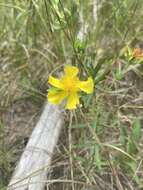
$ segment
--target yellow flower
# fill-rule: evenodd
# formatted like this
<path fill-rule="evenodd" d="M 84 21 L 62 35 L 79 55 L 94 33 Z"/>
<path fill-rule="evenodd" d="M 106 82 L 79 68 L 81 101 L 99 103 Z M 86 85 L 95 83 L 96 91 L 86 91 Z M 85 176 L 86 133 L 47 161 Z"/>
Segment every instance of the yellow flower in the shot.
<path fill-rule="evenodd" d="M 77 75 L 79 71 L 77 67 L 72 66 L 68 65 L 69 66 L 65 66 L 64 70 L 65 74 L 59 79 L 56 78 L 52 76 L 50 76 L 48 82 L 55 88 L 51 88 L 49 91 L 47 96 L 49 101 L 50 102 L 54 104 L 60 104 L 65 98 L 67 99 L 66 106 L 67 109 L 75 109 L 78 104 L 79 104 L 79 100 L 80 96 L 79 95 L 79 91 L 83 91 L 89 94 L 93 92 L 93 88 L 94 86 L 93 81 L 91 77 L 89 77 L 87 81 L 80 81 Z"/>
<path fill-rule="evenodd" d="M 143 52 L 141 48 L 134 48 L 133 51 L 133 57 L 137 59 L 143 59 Z"/>

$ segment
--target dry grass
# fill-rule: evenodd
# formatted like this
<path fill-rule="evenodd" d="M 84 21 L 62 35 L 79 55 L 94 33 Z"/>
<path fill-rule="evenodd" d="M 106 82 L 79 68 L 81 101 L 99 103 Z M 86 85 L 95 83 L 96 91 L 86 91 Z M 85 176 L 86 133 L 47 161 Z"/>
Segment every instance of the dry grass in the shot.
<path fill-rule="evenodd" d="M 79 4 L 65 1 L 64 6 L 69 10 L 65 11 L 61 6 L 59 10 L 56 9 L 50 0 L 37 2 L 33 0 L 27 2 L 2 0 L 0 3 L 0 14 L 1 18 L 0 25 L 0 100 L 0 190 L 6 187 L 17 162 L 27 142 L 29 136 L 33 128 L 37 121 L 46 98 L 47 80 L 49 73 L 61 71 L 64 64 L 71 63 L 79 66 L 81 71 L 84 73 L 82 77 L 87 76 L 84 72 L 85 68 L 92 75 L 94 67 L 96 70 L 96 81 L 102 78 L 101 73 L 109 69 L 111 70 L 102 81 L 96 84 L 96 88 L 93 96 L 87 96 L 82 99 L 83 107 L 71 113 L 65 112 L 65 120 L 66 126 L 62 129 L 62 133 L 54 155 L 47 182 L 47 189 L 76 190 L 81 189 L 96 190 L 139 190 L 143 189 L 143 165 L 142 161 L 143 155 L 143 140 L 142 136 L 143 116 L 143 65 L 134 60 L 130 61 L 123 55 L 122 50 L 126 45 L 133 47 L 138 46 L 142 47 L 142 12 L 143 2 L 140 0 L 136 1 L 132 0 L 124 1 L 104 1 L 98 13 L 98 21 L 95 26 L 92 17 L 92 3 L 79 1 Z M 79 16 L 78 11 L 82 11 L 84 22 L 88 24 L 88 33 L 84 42 L 78 41 L 76 38 L 80 25 L 78 21 Z M 57 16 L 57 11 L 62 15 L 64 12 L 67 16 L 62 19 Z"/>

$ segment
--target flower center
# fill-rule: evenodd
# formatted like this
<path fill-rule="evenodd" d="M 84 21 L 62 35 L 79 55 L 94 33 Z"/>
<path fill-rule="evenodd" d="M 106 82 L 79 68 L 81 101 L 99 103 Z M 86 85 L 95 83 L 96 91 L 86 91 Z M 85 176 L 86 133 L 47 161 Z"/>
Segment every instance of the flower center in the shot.
<path fill-rule="evenodd" d="M 62 81 L 64 88 L 64 90 L 70 92 L 68 93 L 73 92 L 77 91 L 78 87 L 77 89 L 77 78 L 63 77 Z"/>

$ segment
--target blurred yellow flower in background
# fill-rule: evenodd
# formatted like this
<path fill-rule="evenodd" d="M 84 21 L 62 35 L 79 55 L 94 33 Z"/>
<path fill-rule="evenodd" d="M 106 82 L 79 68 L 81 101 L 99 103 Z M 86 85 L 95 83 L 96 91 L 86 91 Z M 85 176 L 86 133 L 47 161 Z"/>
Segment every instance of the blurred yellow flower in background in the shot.
<path fill-rule="evenodd" d="M 65 98 L 67 99 L 66 106 L 67 109 L 75 109 L 79 104 L 79 100 L 80 96 L 79 95 L 79 91 L 82 91 L 88 94 L 92 93 L 93 92 L 94 84 L 93 80 L 90 76 L 86 81 L 80 81 L 77 75 L 79 71 L 77 67 L 68 65 L 66 67 L 65 65 L 64 72 L 65 74 L 59 79 L 56 78 L 52 76 L 50 76 L 48 82 L 53 86 L 52 88 L 48 90 L 48 96 L 47 94 L 48 100 L 49 102 L 53 104 L 60 104 Z"/>
<path fill-rule="evenodd" d="M 138 59 L 142 59 L 143 57 L 143 52 L 141 48 L 134 48 L 132 53 L 134 58 Z"/>

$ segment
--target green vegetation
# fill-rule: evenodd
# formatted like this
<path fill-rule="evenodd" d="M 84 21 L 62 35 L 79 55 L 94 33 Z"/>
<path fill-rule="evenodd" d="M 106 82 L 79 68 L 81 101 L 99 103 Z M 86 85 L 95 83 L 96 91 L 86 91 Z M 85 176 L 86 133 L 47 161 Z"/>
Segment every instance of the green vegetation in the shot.
<path fill-rule="evenodd" d="M 67 1 L 55 0 L 0 0 L 0 113 L 0 189 L 4 189 L 7 185 L 17 162 L 24 148 L 28 138 L 37 120 L 43 104 L 45 104 L 48 85 L 47 82 L 48 77 L 51 72 L 55 74 L 63 70 L 63 66 L 66 64 L 76 65 L 80 70 L 81 78 L 91 75 L 95 81 L 96 88 L 93 94 L 84 97 L 81 99 L 83 106 L 72 112 L 66 111 L 65 115 L 66 125 L 63 130 L 56 153 L 53 158 L 51 174 L 49 178 L 51 181 L 50 189 L 69 189 L 76 190 L 80 189 L 107 190 L 114 189 L 123 190 L 139 190 L 143 189 L 143 140 L 142 136 L 143 114 L 143 69 L 142 60 L 138 60 L 129 56 L 133 48 L 138 47 L 142 49 L 143 45 L 142 38 L 143 0 L 101 0 L 97 14 L 98 18 L 96 23 L 93 17 L 93 5 L 92 0 L 88 1 L 76 0 Z M 77 37 L 79 31 L 82 26 L 87 26 L 87 32 L 82 40 Z M 53 178 L 59 180 L 59 183 L 52 183 Z"/>

